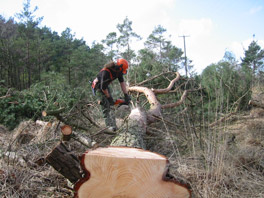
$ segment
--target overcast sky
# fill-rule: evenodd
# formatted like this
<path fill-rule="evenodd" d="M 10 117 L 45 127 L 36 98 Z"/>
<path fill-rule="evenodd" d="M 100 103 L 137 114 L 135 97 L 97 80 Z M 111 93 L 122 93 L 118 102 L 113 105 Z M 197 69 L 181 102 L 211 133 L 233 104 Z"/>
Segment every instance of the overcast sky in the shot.
<path fill-rule="evenodd" d="M 226 50 L 234 52 L 238 61 L 244 54 L 242 49 L 247 49 L 248 45 L 253 39 L 253 33 L 259 45 L 264 49 L 264 0 L 31 0 L 31 7 L 39 6 L 35 14 L 38 17 L 44 16 L 41 26 L 45 25 L 60 34 L 64 30 L 69 27 L 76 36 L 76 38 L 83 38 L 89 46 L 94 41 L 101 42 L 101 40 L 106 38 L 107 34 L 114 31 L 117 32 L 116 24 L 122 24 L 126 16 L 132 23 L 132 29 L 143 38 L 143 42 L 149 36 L 156 26 L 160 25 L 167 29 L 167 34 L 174 45 L 183 49 L 183 40 L 182 35 L 187 35 L 186 39 L 187 55 L 189 59 L 193 60 L 194 69 L 200 73 L 204 68 L 212 63 L 216 63 L 221 60 Z M 23 0 L 0 0 L 0 14 L 6 18 L 12 17 L 23 9 Z M 135 46 L 141 45 L 135 42 Z"/>

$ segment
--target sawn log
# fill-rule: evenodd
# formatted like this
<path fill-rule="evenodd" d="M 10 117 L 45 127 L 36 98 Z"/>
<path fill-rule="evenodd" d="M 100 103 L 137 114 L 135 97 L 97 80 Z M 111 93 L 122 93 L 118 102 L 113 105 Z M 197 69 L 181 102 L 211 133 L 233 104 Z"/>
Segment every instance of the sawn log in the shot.
<path fill-rule="evenodd" d="M 166 178 L 166 175 L 168 167 L 168 159 L 162 155 L 141 149 L 124 147 L 108 147 L 106 148 L 99 148 L 89 151 L 82 156 L 82 166 L 85 172 L 85 177 L 78 182 L 75 186 L 76 193 L 75 198 L 189 198 L 191 195 L 187 187 L 174 180 Z"/>
<path fill-rule="evenodd" d="M 78 158 L 69 151 L 65 145 L 61 142 L 50 152 L 46 158 L 47 163 L 51 165 L 54 169 L 60 173 L 65 177 L 71 182 L 74 184 L 75 183 L 81 178 L 82 178 L 82 172 L 80 166 L 80 162 Z"/>

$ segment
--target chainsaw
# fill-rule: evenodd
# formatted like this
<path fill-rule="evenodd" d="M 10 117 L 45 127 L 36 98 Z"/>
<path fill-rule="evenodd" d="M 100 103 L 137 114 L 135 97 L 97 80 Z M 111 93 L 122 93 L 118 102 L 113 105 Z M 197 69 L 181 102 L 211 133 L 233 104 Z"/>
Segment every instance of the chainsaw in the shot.
<path fill-rule="evenodd" d="M 121 99 L 117 99 L 114 104 L 114 106 L 129 105 L 124 101 L 126 100 Z"/>
<path fill-rule="evenodd" d="M 121 99 L 117 99 L 114 104 L 115 107 L 118 107 L 122 105 L 129 105 L 124 101 L 126 100 Z M 98 101 L 98 104 L 102 104 L 101 101 Z"/>

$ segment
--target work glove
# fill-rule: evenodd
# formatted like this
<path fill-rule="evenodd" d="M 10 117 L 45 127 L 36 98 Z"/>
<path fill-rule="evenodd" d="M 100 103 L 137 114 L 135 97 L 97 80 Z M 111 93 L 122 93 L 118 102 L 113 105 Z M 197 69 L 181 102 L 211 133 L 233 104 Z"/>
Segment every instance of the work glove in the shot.
<path fill-rule="evenodd" d="M 128 106 L 129 102 L 130 104 L 131 98 L 128 94 L 124 94 L 125 98 L 125 102 Z"/>
<path fill-rule="evenodd" d="M 115 103 L 112 97 L 110 96 L 111 97 L 107 98 L 108 102 L 109 102 L 110 106 L 113 106 Z"/>

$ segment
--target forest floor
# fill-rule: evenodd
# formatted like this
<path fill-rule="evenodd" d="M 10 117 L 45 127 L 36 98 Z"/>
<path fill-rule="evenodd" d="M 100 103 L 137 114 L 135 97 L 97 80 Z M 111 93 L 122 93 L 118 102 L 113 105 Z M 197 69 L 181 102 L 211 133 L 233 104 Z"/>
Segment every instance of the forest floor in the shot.
<path fill-rule="evenodd" d="M 179 130 L 175 130 L 175 126 L 170 127 L 161 123 L 149 128 L 149 133 L 145 139 L 149 150 L 163 154 L 168 158 L 171 164 L 170 173 L 182 175 L 192 188 L 193 193 L 193 197 L 215 198 L 219 197 L 227 198 L 231 197 L 252 198 L 264 198 L 264 110 L 255 108 L 250 111 L 242 114 L 234 115 L 227 120 L 214 127 L 208 128 L 204 133 L 198 132 L 185 135 Z M 73 197 L 73 192 L 71 186 L 68 181 L 45 162 L 45 158 L 48 154 L 60 141 L 60 123 L 56 121 L 52 122 L 32 121 L 24 121 L 14 131 L 8 131 L 4 126 L 0 126 L 0 197 L 7 198 L 38 198 Z M 77 141 L 72 140 L 66 144 L 78 157 L 88 149 Z M 111 136 L 103 134 L 94 135 L 94 141 L 102 141 L 107 145 Z M 86 133 L 81 136 L 89 138 Z"/>

